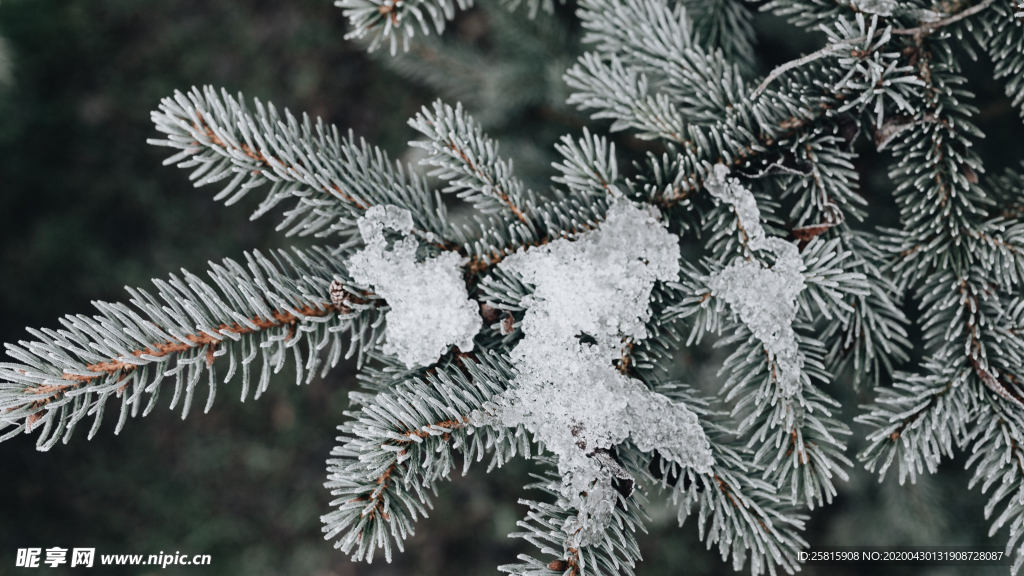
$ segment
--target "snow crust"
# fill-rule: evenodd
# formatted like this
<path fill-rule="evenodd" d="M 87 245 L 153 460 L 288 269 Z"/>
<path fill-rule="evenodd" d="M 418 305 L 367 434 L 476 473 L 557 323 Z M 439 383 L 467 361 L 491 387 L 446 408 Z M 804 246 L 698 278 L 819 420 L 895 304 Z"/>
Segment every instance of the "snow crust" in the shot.
<path fill-rule="evenodd" d="M 476 422 L 513 427 L 523 425 L 558 458 L 558 468 L 563 479 L 562 495 L 579 513 L 564 526 L 570 547 L 584 545 L 599 537 L 612 516 L 618 496 L 611 479 L 628 475 L 607 450 L 629 438 L 645 451 L 657 449 L 663 457 L 706 473 L 713 463 L 709 443 L 694 412 L 649 389 L 642 383 L 621 373 L 612 362 L 624 357 L 624 346 L 648 337 L 644 324 L 650 319 L 649 297 L 656 281 L 678 280 L 679 240 L 666 230 L 655 207 L 641 208 L 622 198 L 612 205 L 601 228 L 581 234 L 575 241 L 561 239 L 508 256 L 500 266 L 521 275 L 525 283 L 535 286 L 533 294 L 521 301 L 527 309 L 522 324 L 524 337 L 510 353 L 517 374 L 508 390 L 474 416 Z"/>
<path fill-rule="evenodd" d="M 436 362 L 454 344 L 464 353 L 474 349 L 473 339 L 482 327 L 478 304 L 469 298 L 462 276 L 463 257 L 453 252 L 446 252 L 421 262 L 416 261 L 417 240 L 408 236 L 413 228 L 412 216 L 408 210 L 392 205 L 369 207 L 357 223 L 366 247 L 352 255 L 347 262 L 349 272 L 356 283 L 370 287 L 389 304 L 390 310 L 386 313 L 385 344 L 382 349 L 386 353 L 395 354 L 407 367 L 428 366 Z M 388 228 L 403 235 L 389 248 L 384 232 Z"/>
<path fill-rule="evenodd" d="M 752 250 L 763 250 L 775 255 L 775 264 L 769 268 L 756 261 L 741 260 L 710 276 L 707 284 L 715 296 L 723 298 L 740 319 L 763 344 L 766 351 L 779 368 L 778 380 L 785 395 L 790 396 L 800 390 L 804 359 L 798 349 L 795 332 L 792 327 L 797 311 L 797 297 L 805 286 L 802 272 L 806 267 L 796 246 L 780 238 L 767 236 L 760 222 L 760 213 L 752 193 L 740 185 L 737 179 L 728 177 L 728 169 L 719 163 L 704 185 L 712 196 L 733 206 L 748 240 L 747 246 Z"/>

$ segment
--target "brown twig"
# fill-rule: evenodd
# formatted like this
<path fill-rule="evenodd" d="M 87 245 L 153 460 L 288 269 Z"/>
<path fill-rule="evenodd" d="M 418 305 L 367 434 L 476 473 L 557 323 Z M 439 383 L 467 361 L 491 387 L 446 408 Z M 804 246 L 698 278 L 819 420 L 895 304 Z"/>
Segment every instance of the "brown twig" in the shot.
<path fill-rule="evenodd" d="M 447 145 L 451 150 L 459 155 L 462 160 L 477 177 L 486 181 L 493 191 L 498 197 L 513 213 L 521 223 L 528 225 L 527 218 L 520 208 L 512 201 L 507 192 L 496 186 L 488 174 L 476 166 L 462 149 L 458 147 L 454 141 L 448 140 Z"/>
<path fill-rule="evenodd" d="M 441 435 L 446 440 L 451 431 L 457 430 L 468 426 L 470 420 L 468 416 L 461 416 L 458 420 L 452 419 L 437 422 L 429 425 L 414 429 L 411 429 L 398 433 L 408 439 L 400 440 L 396 439 L 392 441 L 401 444 L 406 444 L 410 442 L 415 442 L 414 438 L 423 439 L 434 435 L 427 428 L 445 428 L 450 430 Z"/>
<path fill-rule="evenodd" d="M 117 375 L 117 382 L 120 382 L 141 365 L 132 362 L 123 356 L 86 365 L 85 368 L 94 374 L 63 374 L 62 378 L 71 382 L 58 385 L 54 384 L 25 388 L 24 394 L 49 396 L 27 403 L 7 408 L 6 413 L 25 407 L 34 412 L 26 418 L 26 427 L 31 430 L 32 424 L 43 417 L 43 413 L 37 411 L 71 390 L 77 389 L 97 379 Z M 184 336 L 189 343 L 168 341 L 149 344 L 146 348 L 133 350 L 129 355 L 140 359 L 143 355 L 159 358 L 205 346 L 206 361 L 208 366 L 215 360 L 214 354 L 217 346 L 221 341 L 206 332 Z M 276 327 L 290 327 L 289 339 L 294 336 L 294 328 L 301 318 L 289 312 L 273 311 L 270 321 L 258 316 L 249 318 L 249 322 L 258 327 L 254 328 L 237 324 L 221 324 L 213 330 L 220 332 L 228 332 L 241 335 Z M 308 305 L 295 309 L 301 316 L 321 317 L 339 310 L 335 305 L 328 305 L 321 309 Z M 117 390 L 118 397 L 127 389 L 127 382 Z"/>
<path fill-rule="evenodd" d="M 966 280 L 961 280 L 959 288 L 966 311 L 965 318 L 966 327 L 970 340 L 969 345 L 968 360 L 978 377 L 987 388 L 1001 398 L 1024 410 L 1024 398 L 1011 386 L 1004 385 L 989 369 L 986 365 L 982 364 L 978 359 L 981 355 L 982 344 L 979 333 L 979 322 L 975 316 L 979 306 L 977 297 Z"/>
<path fill-rule="evenodd" d="M 737 501 L 730 486 L 718 475 L 714 473 L 713 477 L 719 489 L 726 497 L 733 506 L 738 509 L 749 510 L 749 508 Z M 770 534 L 771 532 L 766 523 L 756 514 L 755 518 L 765 532 Z"/>
<path fill-rule="evenodd" d="M 212 331 L 243 335 L 276 327 L 293 326 L 299 322 L 302 317 L 322 317 L 340 310 L 332 304 L 318 308 L 311 305 L 295 308 L 301 317 L 290 312 L 274 311 L 269 320 L 256 315 L 248 319 L 256 328 L 241 325 L 237 323 L 217 325 Z M 184 336 L 188 342 L 173 342 L 169 341 L 153 343 L 144 348 L 132 351 L 129 356 L 140 357 L 144 356 L 155 357 L 162 357 L 189 350 L 198 346 L 215 347 L 222 341 L 207 333 L 203 332 L 198 334 L 188 334 Z M 63 379 L 86 383 L 96 379 L 117 374 L 124 375 L 136 369 L 140 365 L 127 360 L 125 356 L 122 356 L 88 365 L 84 367 L 95 374 L 64 374 Z"/>
<path fill-rule="evenodd" d="M 569 576 L 578 576 L 579 572 L 579 549 L 572 547 L 568 547 L 569 557 L 565 559 L 555 559 L 546 566 L 551 570 L 561 573 L 571 569 Z"/>
<path fill-rule="evenodd" d="M 299 172 L 294 167 L 286 164 L 279 159 L 265 156 L 262 152 L 252 150 L 247 144 L 243 143 L 239 149 L 244 155 L 265 165 L 268 170 L 272 168 L 271 158 L 277 163 L 283 165 L 288 172 Z M 206 122 L 201 113 L 197 109 L 196 113 L 199 119 L 199 124 L 193 123 L 193 128 L 204 133 L 211 144 L 229 150 L 234 149 L 219 138 Z M 342 191 L 338 185 L 333 183 L 329 186 L 322 185 L 321 189 L 326 192 L 340 197 L 354 205 L 361 210 L 366 210 L 368 207 L 349 195 Z M 259 168 L 253 174 L 260 173 Z"/>
<path fill-rule="evenodd" d="M 386 490 L 387 484 L 393 474 L 398 467 L 398 463 L 393 463 L 375 480 L 375 484 L 384 488 L 373 490 L 379 495 L 375 498 L 369 494 L 365 494 L 347 501 L 350 502 L 368 502 L 374 499 L 374 505 L 369 511 L 361 513 L 361 517 L 373 517 L 378 516 L 385 520 L 391 520 L 388 514 L 384 509 L 384 501 L 379 496 Z"/>

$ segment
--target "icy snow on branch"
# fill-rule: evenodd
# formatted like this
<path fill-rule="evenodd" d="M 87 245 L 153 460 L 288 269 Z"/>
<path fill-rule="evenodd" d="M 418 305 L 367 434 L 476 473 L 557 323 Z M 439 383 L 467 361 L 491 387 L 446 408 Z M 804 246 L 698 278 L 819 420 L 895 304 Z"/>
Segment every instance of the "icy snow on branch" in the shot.
<path fill-rule="evenodd" d="M 776 263 L 769 269 L 756 260 L 741 260 L 710 276 L 707 283 L 713 294 L 725 300 L 742 321 L 763 344 L 766 351 L 779 369 L 778 380 L 786 397 L 799 391 L 804 359 L 798 348 L 792 324 L 797 314 L 797 297 L 805 287 L 803 273 L 805 266 L 796 246 L 778 237 L 767 237 L 760 223 L 760 213 L 752 193 L 740 185 L 737 179 L 728 177 L 728 168 L 718 163 L 705 185 L 712 196 L 733 206 L 741 227 L 747 236 L 749 250 L 763 250 L 774 254 Z"/>
<path fill-rule="evenodd" d="M 463 258 L 455 252 L 447 252 L 420 262 L 416 261 L 417 240 L 408 236 L 413 227 L 411 213 L 399 206 L 372 206 L 357 222 L 366 247 L 351 256 L 346 265 L 355 283 L 372 287 L 390 306 L 386 319 L 384 352 L 394 354 L 409 367 L 431 365 L 454 344 L 465 353 L 473 349 L 473 339 L 483 325 L 478 305 L 469 298 L 462 276 Z M 402 235 L 389 251 L 384 232 L 388 227 Z"/>
<path fill-rule="evenodd" d="M 522 302 L 528 308 L 522 323 L 524 337 L 510 353 L 517 374 L 509 389 L 475 417 L 478 422 L 513 427 L 523 425 L 559 459 L 563 496 L 579 513 L 565 525 L 568 546 L 583 546 L 595 540 L 610 520 L 618 497 L 612 483 L 613 478 L 631 479 L 608 450 L 630 437 L 644 451 L 658 450 L 662 456 L 705 473 L 713 463 L 710 447 L 694 412 L 648 389 L 644 384 L 619 372 L 612 362 L 622 358 L 624 345 L 647 338 L 645 323 L 650 319 L 649 298 L 655 282 L 678 279 L 680 253 L 677 238 L 666 230 L 655 207 L 641 208 L 622 198 L 613 203 L 600 229 L 584 233 L 574 241 L 562 239 L 506 257 L 501 266 L 518 274 L 536 290 Z"/>

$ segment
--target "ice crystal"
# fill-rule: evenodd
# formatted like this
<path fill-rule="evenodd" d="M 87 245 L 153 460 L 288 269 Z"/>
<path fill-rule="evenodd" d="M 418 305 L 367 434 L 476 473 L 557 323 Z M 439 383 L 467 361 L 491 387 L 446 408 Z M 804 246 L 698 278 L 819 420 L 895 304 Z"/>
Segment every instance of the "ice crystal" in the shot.
<path fill-rule="evenodd" d="M 762 250 L 774 253 L 775 263 L 769 269 L 757 261 L 745 260 L 736 262 L 709 277 L 708 286 L 714 295 L 723 298 L 740 319 L 763 344 L 766 351 L 779 368 L 778 378 L 784 394 L 791 395 L 799 390 L 804 359 L 798 348 L 792 324 L 797 312 L 797 297 L 805 286 L 802 272 L 805 266 L 796 246 L 778 237 L 767 237 L 760 223 L 760 213 L 752 193 L 741 186 L 735 178 L 728 178 L 728 169 L 719 163 L 705 185 L 713 196 L 733 206 L 746 237 L 749 250 Z"/>
<path fill-rule="evenodd" d="M 607 450 L 629 438 L 643 451 L 658 450 L 664 457 L 705 473 L 713 462 L 710 447 L 696 416 L 690 409 L 648 389 L 644 384 L 621 373 L 612 362 L 623 358 L 625 346 L 648 337 L 644 324 L 650 319 L 649 298 L 655 282 L 678 279 L 679 240 L 665 229 L 655 208 L 643 209 L 624 199 L 614 202 L 601 228 L 582 234 L 574 241 L 562 239 L 509 256 L 500 266 L 519 274 L 535 291 L 522 302 L 528 308 L 522 323 L 524 337 L 510 353 L 517 374 L 508 391 L 488 406 L 488 413 L 477 418 L 511 427 L 523 425 L 557 457 L 563 481 L 562 495 L 579 513 L 564 526 L 572 546 L 585 545 L 600 534 L 611 518 L 617 497 L 611 479 L 628 475 Z"/>
<path fill-rule="evenodd" d="M 473 350 L 473 339 L 482 326 L 478 305 L 469 298 L 462 276 L 463 257 L 453 252 L 446 252 L 421 262 L 416 262 L 417 240 L 408 236 L 414 225 L 409 211 L 392 205 L 370 207 L 358 221 L 358 226 L 366 247 L 351 256 L 347 263 L 349 272 L 356 283 L 370 287 L 390 305 L 386 318 L 384 353 L 394 354 L 409 367 L 431 365 L 453 345 L 465 352 Z M 389 250 L 384 231 L 390 228 L 401 235 Z"/>

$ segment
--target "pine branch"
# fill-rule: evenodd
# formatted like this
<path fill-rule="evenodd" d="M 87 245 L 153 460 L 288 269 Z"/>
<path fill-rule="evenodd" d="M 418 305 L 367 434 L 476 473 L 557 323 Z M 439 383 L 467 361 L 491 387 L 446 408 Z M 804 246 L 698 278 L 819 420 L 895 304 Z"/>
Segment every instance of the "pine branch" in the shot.
<path fill-rule="evenodd" d="M 1022 69 L 1024 62 L 1024 24 L 1019 17 L 1015 17 L 1016 2 L 1002 1 L 994 4 L 993 9 L 986 14 L 986 18 L 980 19 L 979 26 L 974 29 L 974 37 L 987 53 L 995 66 L 995 78 L 1006 78 L 1005 95 L 1012 99 L 1012 106 L 1020 107 L 1024 100 L 1021 89 L 1024 76 Z"/>
<path fill-rule="evenodd" d="M 857 456 L 869 471 L 878 473 L 881 481 L 894 461 L 898 466 L 901 485 L 908 476 L 912 482 L 926 470 L 934 474 L 943 456 L 951 457 L 954 446 L 963 446 L 968 436 L 967 423 L 975 420 L 978 408 L 977 398 L 967 382 L 971 371 L 964 369 L 951 369 L 935 358 L 926 361 L 923 367 L 925 374 L 919 375 L 900 372 L 894 375 L 895 381 L 892 388 L 880 388 L 875 404 L 864 407 L 866 413 L 858 416 L 855 421 L 871 426 L 874 430 L 866 437 L 870 444 Z"/>
<path fill-rule="evenodd" d="M 444 30 L 446 21 L 454 19 L 456 6 L 461 10 L 466 10 L 473 5 L 472 0 L 458 0 L 454 3 L 450 0 L 412 0 L 408 1 L 386 0 L 336 0 L 335 5 L 342 9 L 345 16 L 349 18 L 351 30 L 345 35 L 345 39 L 362 39 L 369 36 L 368 50 L 374 51 L 385 41 L 389 41 L 391 54 L 396 54 L 400 35 L 402 37 L 404 50 L 408 50 L 409 41 L 415 32 L 417 22 L 424 35 L 430 34 L 430 23 L 439 35 Z"/>
<path fill-rule="evenodd" d="M 808 545 L 799 534 L 807 517 L 795 513 L 795 509 L 778 496 L 776 485 L 755 477 L 765 469 L 750 462 L 751 452 L 740 446 L 736 446 L 733 434 L 718 421 L 724 414 L 707 409 L 708 403 L 694 394 L 690 388 L 678 386 L 662 386 L 657 389 L 677 401 L 692 407 L 700 414 L 706 433 L 711 440 L 715 461 L 712 471 L 705 476 L 688 469 L 683 469 L 655 454 L 646 468 L 663 489 L 670 489 L 672 503 L 679 507 L 678 519 L 681 526 L 697 507 L 697 521 L 701 537 L 709 549 L 717 543 L 723 562 L 731 556 L 734 570 L 742 570 L 749 552 L 751 574 L 776 573 L 777 566 L 790 574 L 799 569 L 798 552 Z"/>
<path fill-rule="evenodd" d="M 272 260 L 258 253 L 247 254 L 248 270 L 231 260 L 211 265 L 212 285 L 187 272 L 168 281 L 156 280 L 157 298 L 142 289 L 129 289 L 132 306 L 96 301 L 100 316 L 65 316 L 62 330 L 29 330 L 38 340 L 7 346 L 7 353 L 17 362 L 0 364 L 0 431 L 7 430 L 2 439 L 43 427 L 36 446 L 48 450 L 61 437 L 67 443 L 76 424 L 87 416 L 95 416 L 90 438 L 98 431 L 108 399 L 121 398 L 121 410 L 116 432 L 121 430 L 128 414 L 137 415 L 145 394 L 150 394 L 143 416 L 154 408 L 165 378 L 176 377 L 171 408 L 181 400 L 183 417 L 187 415 L 201 374 L 207 373 L 209 392 L 205 410 L 211 409 L 218 382 L 215 359 L 228 355 L 228 372 L 223 381 L 230 381 L 241 363 L 243 402 L 248 395 L 250 364 L 260 355 L 263 369 L 256 390 L 257 399 L 266 389 L 271 372 L 279 372 L 291 351 L 295 359 L 297 382 L 310 381 L 319 369 L 326 371 L 342 357 L 341 333 L 351 332 L 352 341 L 346 356 L 363 353 L 377 344 L 378 336 L 374 324 L 377 303 L 364 295 L 344 304 L 332 302 L 328 289 L 333 278 L 344 277 L 344 270 L 337 265 L 337 253 L 323 249 L 275 253 Z M 319 353 L 327 347 L 329 351 L 326 364 Z"/>
<path fill-rule="evenodd" d="M 520 453 L 530 458 L 530 445 L 523 429 L 509 431 L 471 424 L 471 414 L 503 389 L 510 376 L 510 367 L 496 354 L 484 352 L 473 359 L 464 355 L 458 364 L 440 368 L 424 377 L 404 381 L 375 396 L 358 395 L 353 398 L 364 405 L 360 410 L 345 414 L 352 419 L 338 429 L 343 432 L 328 464 L 328 481 L 325 485 L 336 499 L 330 504 L 337 509 L 323 517 L 325 539 L 339 538 L 334 545 L 355 560 L 372 561 L 375 549 L 380 547 L 390 563 L 392 539 L 401 551 L 404 540 L 415 532 L 413 523 L 431 507 L 430 495 L 438 480 L 447 478 L 455 466 L 453 450 L 463 451 L 463 475 L 473 461 L 480 461 L 486 453 L 493 452 L 488 471 Z"/>
<path fill-rule="evenodd" d="M 639 547 L 633 534 L 639 529 L 644 530 L 643 521 L 646 517 L 637 499 L 639 492 L 629 497 L 621 496 L 613 511 L 613 519 L 608 525 L 602 538 L 596 543 L 577 548 L 566 545 L 565 525 L 577 514 L 560 495 L 561 477 L 553 471 L 547 469 L 544 475 L 532 475 L 537 481 L 526 488 L 538 489 L 555 499 L 554 504 L 530 500 L 520 500 L 519 504 L 529 506 L 526 519 L 516 523 L 525 531 L 513 533 L 511 537 L 525 539 L 551 560 L 547 562 L 524 554 L 518 555 L 519 563 L 499 566 L 499 570 L 517 576 L 617 576 L 621 574 L 633 576 L 633 569 L 640 558 Z M 550 467 L 556 465 L 550 458 L 538 457 L 537 461 Z"/>
<path fill-rule="evenodd" d="M 685 118 L 694 123 L 707 124 L 720 119 L 744 97 L 747 91 L 738 69 L 722 53 L 708 52 L 693 41 L 693 31 L 685 9 L 680 3 L 671 8 L 666 4 L 626 0 L 587 0 L 581 4 L 578 13 L 587 32 L 583 42 L 594 44 L 595 50 L 605 59 L 618 58 L 623 63 L 648 78 L 654 90 L 667 95 Z M 623 26 L 621 22 L 630 22 L 631 26 Z"/>
<path fill-rule="evenodd" d="M 885 44 L 889 35 L 921 37 L 938 29 L 958 22 L 966 18 L 982 12 L 994 4 L 996 0 L 985 0 L 979 4 L 966 9 L 953 16 L 932 22 L 924 22 L 919 26 L 913 28 L 875 29 L 873 25 L 871 31 L 861 36 L 840 42 L 833 42 L 815 52 L 776 67 L 762 82 L 754 92 L 752 98 L 757 99 L 765 90 L 769 84 L 786 72 L 822 58 L 835 55 L 852 48 L 858 44 L 869 44 L 875 40 L 879 40 L 878 45 Z M 764 8 L 768 9 L 774 7 L 777 3 L 771 3 Z"/>
<path fill-rule="evenodd" d="M 444 239 L 449 232 L 443 207 L 428 190 L 424 181 L 411 170 L 392 163 L 380 149 L 355 140 L 352 134 L 342 139 L 336 127 L 325 125 L 319 118 L 315 124 L 304 114 L 301 123 L 286 109 L 283 119 L 274 107 L 255 100 L 255 113 L 247 108 L 241 95 L 236 98 L 207 86 L 201 91 L 195 88 L 187 94 L 179 92 L 161 102 L 160 111 L 152 114 L 157 129 L 167 135 L 167 140 L 148 140 L 152 144 L 182 150 L 164 161 L 182 168 L 197 168 L 188 176 L 199 186 L 231 179 L 214 198 L 232 205 L 254 189 L 270 184 L 268 194 L 252 217 L 257 219 L 285 200 L 296 200 L 296 206 L 285 213 L 285 219 L 277 228 L 291 234 L 325 236 L 335 234 L 346 236 L 355 234 L 355 221 L 369 206 L 383 204 L 397 205 L 412 211 L 419 236 L 433 234 Z"/>
<path fill-rule="evenodd" d="M 1016 547 L 1016 558 L 1010 569 L 1012 575 L 1016 575 L 1024 564 L 1024 543 L 1020 542 L 1024 529 L 1024 508 L 1019 497 L 1024 486 L 1024 423 L 1017 412 L 1004 410 L 992 405 L 984 405 L 970 436 L 973 442 L 972 453 L 966 466 L 976 466 L 968 488 L 981 484 L 981 490 L 984 494 L 998 482 L 998 486 L 992 493 L 984 510 L 986 519 L 990 518 L 998 506 L 1005 502 L 1003 511 L 993 522 L 989 532 L 990 538 L 1005 525 L 1010 524 L 1010 532 L 1006 547 L 1006 554 L 1010 555 Z"/>
<path fill-rule="evenodd" d="M 525 189 L 523 183 L 512 175 L 512 163 L 498 156 L 498 144 L 484 134 L 481 129 L 459 104 L 454 108 L 435 100 L 432 110 L 424 107 L 408 124 L 426 137 L 427 141 L 411 141 L 410 145 L 425 150 L 428 154 L 419 164 L 436 167 L 429 174 L 449 182 L 443 190 L 471 203 L 483 213 L 498 213 L 507 210 L 522 224 L 529 226 L 530 222 L 525 213 L 537 203 L 536 194 Z"/>

